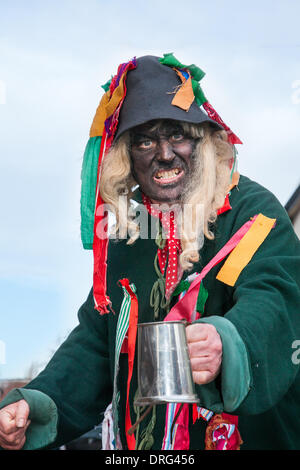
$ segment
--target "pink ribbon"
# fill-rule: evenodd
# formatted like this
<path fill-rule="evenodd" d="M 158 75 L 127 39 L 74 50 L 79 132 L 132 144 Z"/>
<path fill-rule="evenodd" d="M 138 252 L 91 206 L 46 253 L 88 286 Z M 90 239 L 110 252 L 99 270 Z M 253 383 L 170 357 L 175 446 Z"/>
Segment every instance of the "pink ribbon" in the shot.
<path fill-rule="evenodd" d="M 231 238 L 215 256 L 203 269 L 190 286 L 186 294 L 174 305 L 164 320 L 169 321 L 186 319 L 189 323 L 191 319 L 191 314 L 194 310 L 196 306 L 198 294 L 201 282 L 208 272 L 221 261 L 233 250 L 250 228 L 254 222 L 257 216 L 257 215 L 245 223 Z"/>

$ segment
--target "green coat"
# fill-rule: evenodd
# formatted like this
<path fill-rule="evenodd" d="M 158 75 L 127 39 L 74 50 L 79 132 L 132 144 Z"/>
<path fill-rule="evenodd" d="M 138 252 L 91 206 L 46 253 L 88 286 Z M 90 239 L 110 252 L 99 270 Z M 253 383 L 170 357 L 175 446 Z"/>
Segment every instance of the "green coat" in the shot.
<path fill-rule="evenodd" d="M 299 368 L 300 356 L 295 348 L 300 337 L 300 244 L 285 210 L 269 191 L 242 175 L 238 187 L 233 189 L 230 196 L 232 209 L 219 216 L 214 229 L 215 237 L 213 241 L 206 240 L 200 253 L 201 261 L 193 270 L 199 272 L 245 222 L 258 213 L 276 219 L 276 225 L 239 276 L 234 288 L 215 279 L 223 263 L 212 269 L 204 279 L 204 285 L 208 293 L 204 314 L 201 321 L 212 323 L 220 334 L 223 345 L 223 362 L 220 376 L 212 383 L 195 387 L 202 406 L 218 413 L 223 411 L 239 416 L 239 430 L 244 443 L 240 449 L 300 449 L 300 379 Z M 79 323 L 55 354 L 43 372 L 23 389 L 15 390 L 8 395 L 0 407 L 22 397 L 26 398 L 32 407 L 32 423 L 28 431 L 26 449 L 49 445 L 55 447 L 79 436 L 102 421 L 102 414 L 112 399 L 112 389 L 116 324 L 124 292 L 118 284 L 119 279 L 127 278 L 136 286 L 139 305 L 139 322 L 153 321 L 153 311 L 149 302 L 152 287 L 157 278 L 153 263 L 157 249 L 156 241 L 138 239 L 134 245 L 128 247 L 125 241 L 111 242 L 109 247 L 107 281 L 109 294 L 115 314 L 101 315 L 94 309 L 92 291 L 79 311 Z M 122 442 L 125 449 L 124 421 L 127 375 L 127 354 L 121 354 L 118 381 L 120 393 L 119 421 Z M 190 449 L 203 449 L 206 424 L 202 419 L 190 425 Z M 165 420 L 165 405 L 157 405 L 156 410 L 156 422 L 153 434 L 154 441 L 152 449 L 161 449 Z M 138 387 L 135 366 L 130 391 L 130 404 Z M 151 418 L 150 414 L 140 425 L 140 435 Z M 131 406 L 131 417 L 133 424 L 137 416 Z M 162 308 L 158 318 L 163 319 L 166 313 Z"/>

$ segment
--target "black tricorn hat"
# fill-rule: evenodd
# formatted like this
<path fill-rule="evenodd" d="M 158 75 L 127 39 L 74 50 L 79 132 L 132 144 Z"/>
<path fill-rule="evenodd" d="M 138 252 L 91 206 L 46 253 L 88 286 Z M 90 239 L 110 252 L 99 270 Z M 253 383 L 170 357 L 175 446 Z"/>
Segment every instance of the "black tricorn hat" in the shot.
<path fill-rule="evenodd" d="M 129 70 L 126 79 L 126 86 L 127 90 L 125 99 L 120 110 L 118 127 L 115 136 L 116 139 L 127 130 L 152 120 L 163 119 L 169 119 L 198 124 L 205 122 L 210 122 L 212 126 L 218 129 L 224 129 L 217 122 L 211 119 L 205 114 L 194 100 L 191 105 L 188 111 L 171 104 L 177 89 L 182 83 L 176 71 L 171 67 L 161 64 L 158 57 L 148 55 L 136 59 L 136 68 Z"/>

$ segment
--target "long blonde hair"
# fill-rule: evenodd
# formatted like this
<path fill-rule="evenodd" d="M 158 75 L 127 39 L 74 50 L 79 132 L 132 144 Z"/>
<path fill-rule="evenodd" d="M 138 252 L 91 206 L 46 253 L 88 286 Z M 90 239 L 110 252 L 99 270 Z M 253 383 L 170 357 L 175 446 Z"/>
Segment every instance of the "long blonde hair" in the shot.
<path fill-rule="evenodd" d="M 203 245 L 204 237 L 210 239 L 214 238 L 212 227 L 217 218 L 217 211 L 223 205 L 230 181 L 230 163 L 233 157 L 233 147 L 228 143 L 226 132 L 213 129 L 207 122 L 201 125 L 181 123 L 183 129 L 186 134 L 197 140 L 196 146 L 193 155 L 194 161 L 193 174 L 182 198 L 181 204 L 189 207 L 190 217 L 184 217 L 179 224 L 179 235 L 181 242 L 182 252 L 180 256 L 180 264 L 183 270 L 190 270 L 195 262 L 199 262 L 199 251 Z M 132 175 L 130 155 L 130 140 L 129 131 L 118 139 L 106 156 L 103 162 L 101 174 L 100 187 L 101 196 L 104 202 L 109 205 L 116 218 L 115 234 L 128 233 L 128 244 L 132 244 L 139 236 L 139 227 L 134 220 L 135 216 L 130 202 L 133 196 L 133 189 L 137 184 Z M 201 222 L 199 225 L 199 207 L 201 207 Z"/>

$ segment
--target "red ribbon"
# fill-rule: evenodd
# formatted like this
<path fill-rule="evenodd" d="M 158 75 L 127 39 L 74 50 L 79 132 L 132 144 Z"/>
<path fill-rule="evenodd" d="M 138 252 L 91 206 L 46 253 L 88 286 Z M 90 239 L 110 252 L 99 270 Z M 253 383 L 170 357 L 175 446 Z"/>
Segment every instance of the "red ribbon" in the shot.
<path fill-rule="evenodd" d="M 203 107 L 207 113 L 209 117 L 219 124 L 226 130 L 228 137 L 228 141 L 232 144 L 242 144 L 241 140 L 235 135 L 232 131 L 224 122 L 219 115 L 208 101 L 202 104 Z"/>
<path fill-rule="evenodd" d="M 138 319 L 138 302 L 137 297 L 130 287 L 128 279 L 123 279 L 119 281 L 122 286 L 125 287 L 131 298 L 131 303 L 129 320 L 128 335 L 128 368 L 127 391 L 126 407 L 125 416 L 125 430 L 127 443 L 129 451 L 135 449 L 136 442 L 134 434 L 128 434 L 128 430 L 132 427 L 130 412 L 129 398 L 130 386 L 133 370 L 134 361 Z"/>
<path fill-rule="evenodd" d="M 167 299 L 170 297 L 173 291 L 180 280 L 182 272 L 178 262 L 178 257 L 182 250 L 180 240 L 177 233 L 175 215 L 174 211 L 166 212 L 159 211 L 146 195 L 142 195 L 144 205 L 145 205 L 150 215 L 157 218 L 161 221 L 163 228 L 166 233 L 166 242 L 164 248 L 158 248 L 158 257 L 160 269 L 163 275 L 164 275 L 167 264 L 165 291 L 165 295 Z"/>
<path fill-rule="evenodd" d="M 99 188 L 99 184 L 101 176 L 101 170 L 102 162 L 112 144 L 117 127 L 120 110 L 126 95 L 126 85 L 124 80 L 124 93 L 122 99 L 115 110 L 112 116 L 106 119 L 102 136 L 101 145 L 99 154 L 98 167 L 96 197 L 94 225 L 93 253 L 94 259 L 93 288 L 95 307 L 101 314 L 105 314 L 109 312 L 108 307 L 112 305 L 109 298 L 106 294 L 107 251 L 108 249 L 108 222 L 107 215 L 103 212 L 104 202 L 101 197 Z M 117 74 L 113 78 L 110 87 L 111 96 L 118 85 L 122 76 L 132 69 L 136 68 L 136 61 L 132 60 L 119 66 Z"/>
<path fill-rule="evenodd" d="M 217 414 L 211 418 L 208 425 L 206 430 L 205 443 L 205 450 L 239 450 L 243 442 L 238 429 L 238 416 L 230 415 L 226 413 Z"/>

